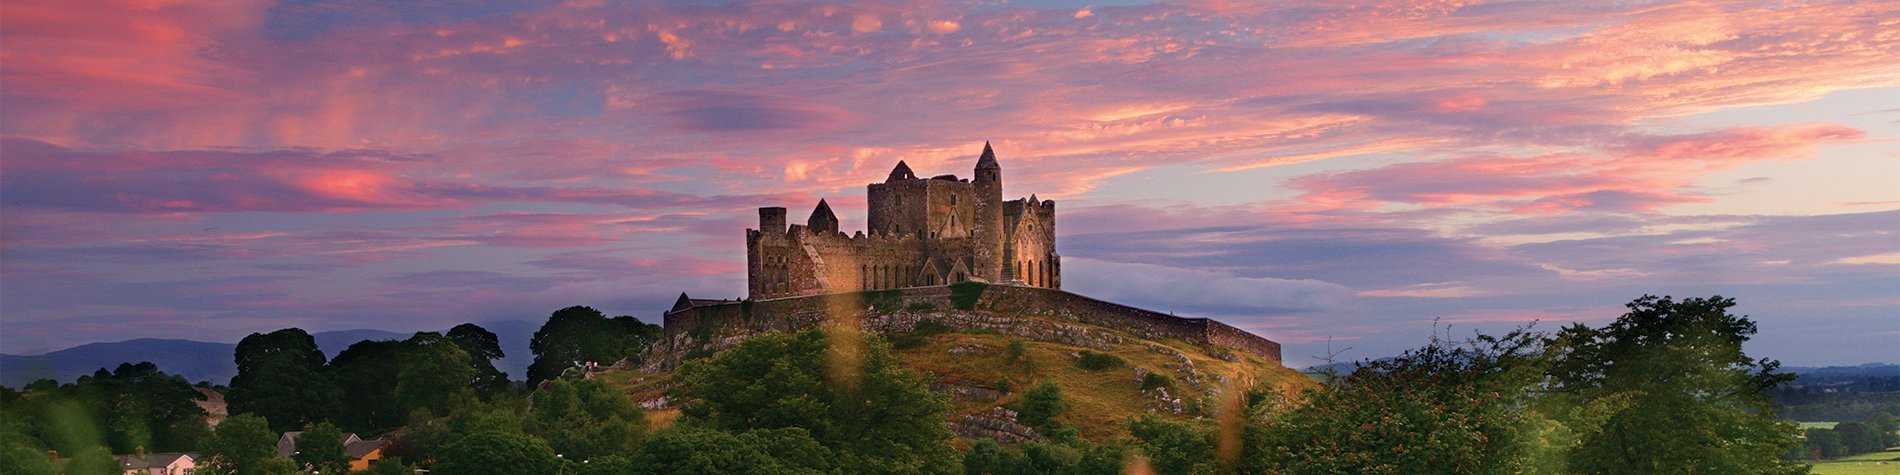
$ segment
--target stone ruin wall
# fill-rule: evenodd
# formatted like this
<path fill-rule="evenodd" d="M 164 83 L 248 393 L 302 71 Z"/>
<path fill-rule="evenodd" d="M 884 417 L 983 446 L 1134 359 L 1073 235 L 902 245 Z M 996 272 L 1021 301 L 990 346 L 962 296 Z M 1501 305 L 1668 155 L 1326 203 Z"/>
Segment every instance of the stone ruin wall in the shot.
<path fill-rule="evenodd" d="M 748 266 L 766 265 L 770 277 L 751 281 L 750 295 L 795 296 L 852 291 L 865 288 L 892 288 L 924 285 L 922 270 L 916 266 L 926 258 L 924 243 L 914 235 L 857 234 L 850 236 L 840 233 L 813 232 L 803 225 L 791 225 L 785 233 L 775 235 L 752 231 L 748 236 Z M 941 243 L 955 248 L 956 242 Z"/>
<path fill-rule="evenodd" d="M 1055 202 L 1037 200 L 1033 198 L 1005 202 L 1005 229 L 1008 236 L 1005 252 L 1004 272 L 1006 280 L 1015 280 L 1037 287 L 1060 288 L 1059 260 L 1052 258 L 1055 253 Z"/>
<path fill-rule="evenodd" d="M 1123 341 L 1118 332 L 1158 341 L 1173 340 L 1209 349 L 1227 348 L 1278 364 L 1281 360 L 1280 344 L 1207 318 L 1184 318 L 1094 299 L 1054 289 L 992 285 L 985 288 L 973 311 L 954 309 L 949 286 L 940 286 L 750 301 L 697 307 L 666 314 L 664 320 L 666 340 L 648 351 L 647 370 L 665 370 L 685 359 L 728 348 L 752 336 L 771 331 L 793 331 L 830 324 L 851 325 L 871 332 L 890 333 L 907 331 L 922 319 L 932 319 L 961 330 L 985 330 L 1032 339 L 1100 349 Z M 1016 318 L 1002 312 L 1024 313 L 1045 317 L 1057 322 Z M 1058 321 L 1070 321 L 1085 325 L 1063 325 Z"/>

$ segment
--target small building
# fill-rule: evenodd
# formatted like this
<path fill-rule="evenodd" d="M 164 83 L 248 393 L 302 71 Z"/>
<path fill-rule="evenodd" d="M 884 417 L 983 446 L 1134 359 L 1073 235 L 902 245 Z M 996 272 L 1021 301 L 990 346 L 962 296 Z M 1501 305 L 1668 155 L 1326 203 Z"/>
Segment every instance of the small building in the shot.
<path fill-rule="evenodd" d="M 368 470 L 370 463 L 383 457 L 383 451 L 389 444 L 389 440 L 385 438 L 378 438 L 374 439 L 360 439 L 355 442 L 346 444 L 345 454 L 350 458 L 349 467 L 351 471 L 359 471 Z"/>
<path fill-rule="evenodd" d="M 142 449 L 133 454 L 116 455 L 115 458 L 125 475 L 191 475 L 196 469 L 196 454 L 190 453 L 145 453 Z"/>
<path fill-rule="evenodd" d="M 381 459 L 383 455 L 383 450 L 389 443 L 388 438 L 364 439 L 354 433 L 343 433 L 341 441 L 345 448 L 345 455 L 350 458 L 349 466 L 352 471 L 367 470 L 370 462 Z M 291 459 L 298 453 L 296 441 L 304 433 L 300 431 L 290 431 L 281 435 L 277 447 L 277 453 L 280 458 Z"/>

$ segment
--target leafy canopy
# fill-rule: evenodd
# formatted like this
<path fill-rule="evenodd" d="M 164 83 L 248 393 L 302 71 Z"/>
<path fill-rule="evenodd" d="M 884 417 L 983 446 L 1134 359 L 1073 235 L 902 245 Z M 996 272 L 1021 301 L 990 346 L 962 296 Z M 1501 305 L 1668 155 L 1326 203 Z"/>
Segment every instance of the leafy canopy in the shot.
<path fill-rule="evenodd" d="M 949 406 L 942 395 L 929 391 L 924 376 L 900 365 L 883 339 L 844 330 L 814 329 L 791 334 L 773 333 L 754 337 L 716 356 L 687 362 L 679 371 L 692 402 L 682 409 L 689 422 L 735 434 L 757 429 L 799 428 L 838 455 L 841 467 L 882 473 L 941 473 L 955 469 L 955 454 L 948 444 L 951 435 L 943 424 Z"/>
<path fill-rule="evenodd" d="M 289 328 L 265 334 L 255 332 L 241 340 L 234 353 L 238 373 L 231 381 L 227 400 L 230 412 L 256 414 L 270 421 L 272 430 L 279 432 L 301 429 L 306 424 L 324 420 L 339 409 L 342 394 L 325 370 L 325 358 L 310 335 L 301 329 Z"/>
<path fill-rule="evenodd" d="M 1568 456 L 1570 472 L 1590 474 L 1633 473 L 1799 473 L 1805 469 L 1777 458 L 1798 443 L 1795 425 L 1778 420 L 1770 405 L 1767 391 L 1793 377 L 1776 372 L 1778 361 L 1749 359 L 1741 347 L 1758 329 L 1749 318 L 1729 313 L 1735 300 L 1718 296 L 1680 300 L 1646 295 L 1627 304 L 1629 311 L 1601 330 L 1578 324 L 1563 329 L 1549 342 L 1557 356 L 1550 371 L 1552 396 L 1545 402 L 1578 408 L 1589 407 L 1588 417 L 1569 421 L 1581 438 Z"/>
<path fill-rule="evenodd" d="M 607 365 L 625 358 L 637 364 L 640 355 L 646 348 L 663 336 L 660 326 L 644 323 L 628 315 L 609 319 L 592 307 L 574 306 L 555 311 L 533 336 L 529 346 L 535 357 L 528 370 L 528 384 L 532 387 L 543 381 L 558 377 L 576 362 L 594 361 Z"/>

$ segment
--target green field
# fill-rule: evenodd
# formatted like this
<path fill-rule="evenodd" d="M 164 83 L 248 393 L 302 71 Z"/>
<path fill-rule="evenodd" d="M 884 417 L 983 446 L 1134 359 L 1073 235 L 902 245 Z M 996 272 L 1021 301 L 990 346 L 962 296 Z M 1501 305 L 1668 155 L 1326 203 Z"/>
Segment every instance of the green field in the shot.
<path fill-rule="evenodd" d="M 1900 474 L 1900 448 L 1894 448 L 1883 452 L 1869 453 L 1835 459 L 1816 462 L 1813 467 L 1812 473 L 1820 475 L 1871 475 L 1875 474 L 1886 475 Z"/>
<path fill-rule="evenodd" d="M 1802 430 L 1818 428 L 1825 429 L 1833 429 L 1839 422 L 1798 422 Z"/>

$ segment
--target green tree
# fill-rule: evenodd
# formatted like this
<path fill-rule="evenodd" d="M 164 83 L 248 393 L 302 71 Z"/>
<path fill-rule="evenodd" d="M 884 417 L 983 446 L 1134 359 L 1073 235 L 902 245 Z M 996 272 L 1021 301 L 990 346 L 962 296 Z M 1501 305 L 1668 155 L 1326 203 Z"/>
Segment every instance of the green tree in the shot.
<path fill-rule="evenodd" d="M 1872 425 L 1881 435 L 1882 447 L 1891 447 L 1900 446 L 1900 418 L 1895 417 L 1892 413 L 1879 412 L 1868 419 L 1868 423 Z"/>
<path fill-rule="evenodd" d="M 54 468 L 44 446 L 36 439 L 27 434 L 23 418 L 14 411 L 21 409 L 23 401 L 17 398 L 2 398 L 0 410 L 0 474 L 9 475 L 51 475 L 55 473 Z M 0 392 L 6 392 L 11 390 L 0 388 Z"/>
<path fill-rule="evenodd" d="M 632 473 L 649 474 L 757 473 L 764 474 L 812 474 L 833 473 L 844 467 L 834 461 L 833 453 L 802 428 L 754 429 L 735 433 L 695 426 L 690 424 L 659 432 L 644 444 L 629 464 L 635 468 Z M 861 473 L 890 473 L 867 467 L 850 467 L 849 471 Z"/>
<path fill-rule="evenodd" d="M 300 329 L 290 328 L 264 334 L 254 333 L 241 340 L 234 354 L 238 373 L 231 381 L 227 399 L 229 411 L 234 414 L 252 413 L 263 417 L 273 424 L 272 429 L 281 432 L 300 428 L 307 424 L 322 420 L 338 410 L 341 393 L 325 370 L 325 358 L 310 335 Z"/>
<path fill-rule="evenodd" d="M 546 440 L 553 449 L 572 460 L 588 460 L 609 454 L 634 452 L 647 424 L 644 412 L 634 405 L 625 392 L 608 386 L 596 380 L 555 381 L 544 384 L 533 396 L 533 409 L 523 422 L 526 432 Z"/>
<path fill-rule="evenodd" d="M 291 461 L 276 458 L 276 442 L 278 438 L 264 418 L 251 414 L 240 414 L 228 418 L 219 425 L 211 436 L 203 442 L 197 473 L 211 475 L 235 475 L 284 474 L 293 473 L 297 470 Z"/>
<path fill-rule="evenodd" d="M 395 396 L 394 390 L 399 381 L 407 346 L 403 342 L 394 340 L 364 340 L 351 345 L 330 361 L 328 371 L 339 388 L 342 400 L 341 408 L 332 419 L 341 428 L 356 433 L 379 433 L 404 425 L 408 412 Z"/>
<path fill-rule="evenodd" d="M 1840 457 L 1849 454 L 1848 449 L 1843 443 L 1839 433 L 1832 429 L 1822 428 L 1810 428 L 1805 431 L 1806 444 L 1810 458 L 1820 459 Z"/>
<path fill-rule="evenodd" d="M 504 474 L 553 474 L 563 463 L 546 443 L 536 438 L 517 432 L 498 430 L 489 430 L 468 435 L 448 445 L 442 449 L 431 472 L 445 475 Z"/>
<path fill-rule="evenodd" d="M 1026 392 L 1019 405 L 1018 421 L 1024 424 L 1039 428 L 1048 427 L 1051 422 L 1066 409 L 1067 405 L 1060 387 L 1052 381 L 1046 380 L 1035 387 Z"/>
<path fill-rule="evenodd" d="M 418 332 L 404 342 L 405 347 L 398 371 L 398 376 L 393 395 L 405 411 L 424 409 L 445 413 L 451 402 L 472 383 L 476 370 L 469 364 L 470 356 L 451 339 L 435 332 Z"/>
<path fill-rule="evenodd" d="M 1130 421 L 1129 429 L 1157 473 L 1177 474 L 1202 473 L 1213 469 L 1213 441 L 1211 432 L 1197 428 L 1185 422 L 1167 420 L 1151 415 L 1143 415 Z"/>
<path fill-rule="evenodd" d="M 95 446 L 78 451 L 68 460 L 63 473 L 70 475 L 120 475 L 124 472 L 110 450 L 103 446 Z"/>
<path fill-rule="evenodd" d="M 1568 469 L 1580 473 L 1797 473 L 1806 469 L 1777 457 L 1798 443 L 1795 425 L 1780 421 L 1769 405 L 1768 390 L 1792 377 L 1774 372 L 1779 362 L 1749 359 L 1741 347 L 1758 329 L 1748 318 L 1728 313 L 1735 301 L 1718 296 L 1677 301 L 1667 297 L 1644 296 L 1628 304 L 1629 311 L 1601 330 L 1578 324 L 1563 329 L 1548 343 L 1558 354 L 1551 371 L 1551 402 L 1574 408 L 1590 407 L 1589 415 L 1566 421 L 1581 437 L 1568 457 Z"/>
<path fill-rule="evenodd" d="M 426 468 L 430 461 L 441 459 L 441 451 L 459 442 L 461 438 L 474 434 L 488 432 L 522 433 L 524 409 L 527 405 L 526 401 L 505 395 L 486 401 L 472 399 L 446 409 L 447 417 L 441 417 L 428 410 L 418 410 L 405 427 L 403 435 L 383 451 L 386 456 L 400 457 L 405 460 L 418 461 Z"/>
<path fill-rule="evenodd" d="M 1865 422 L 1855 421 L 1839 422 L 1833 429 L 1839 435 L 1841 443 L 1849 454 L 1883 451 L 1890 446 L 1881 432 L 1874 426 Z"/>
<path fill-rule="evenodd" d="M 755 337 L 713 357 L 688 361 L 680 370 L 686 394 L 693 402 L 681 409 L 688 419 L 714 429 L 736 432 L 758 429 L 802 428 L 823 445 L 838 453 L 841 465 L 863 471 L 893 473 L 938 473 L 956 470 L 956 455 L 947 443 L 952 436 L 943 425 L 949 406 L 942 395 L 929 391 L 923 375 L 900 366 L 882 338 L 814 329 L 791 334 L 772 333 Z"/>
<path fill-rule="evenodd" d="M 109 373 L 103 367 L 90 376 L 82 376 L 74 383 L 49 391 L 53 397 L 70 399 L 80 403 L 93 419 L 104 423 L 107 446 L 115 453 L 130 453 L 139 448 L 160 452 L 185 451 L 193 450 L 201 439 L 209 434 L 209 427 L 205 421 L 206 413 L 194 402 L 204 397 L 181 377 L 164 374 L 150 361 L 135 364 L 123 363 Z"/>
<path fill-rule="evenodd" d="M 296 451 L 291 458 L 301 467 L 307 467 L 323 473 L 346 473 L 351 458 L 346 454 L 346 447 L 343 442 L 344 434 L 338 427 L 327 422 L 323 422 L 316 425 L 298 436 L 295 441 Z"/>
<path fill-rule="evenodd" d="M 1247 472 L 1302 473 L 1390 473 L 1497 474 L 1536 473 L 1531 454 L 1539 443 L 1533 430 L 1546 422 L 1522 410 L 1524 399 L 1542 374 L 1540 335 L 1518 330 L 1500 338 L 1480 336 L 1465 346 L 1435 339 L 1429 345 L 1388 360 L 1371 362 L 1326 386 L 1307 391 L 1305 404 L 1266 416 L 1264 422 L 1247 428 L 1244 458 Z"/>
<path fill-rule="evenodd" d="M 977 441 L 968 452 L 964 453 L 963 468 L 965 475 L 1011 475 L 1028 472 L 1028 461 L 1021 453 L 1005 448 L 992 439 L 985 438 Z"/>
<path fill-rule="evenodd" d="M 474 372 L 474 377 L 470 386 L 485 398 L 509 387 L 508 376 L 493 365 L 495 360 L 505 357 L 497 335 L 480 326 L 470 323 L 463 323 L 450 329 L 446 335 L 470 356 L 470 365 Z"/>
<path fill-rule="evenodd" d="M 640 353 L 664 335 L 659 325 L 647 324 L 627 315 L 610 319 L 591 307 L 575 306 L 556 311 L 533 336 L 529 346 L 535 357 L 529 368 L 527 382 L 531 388 L 542 381 L 555 378 L 576 362 L 594 361 L 607 365 L 625 358 L 637 364 Z"/>

